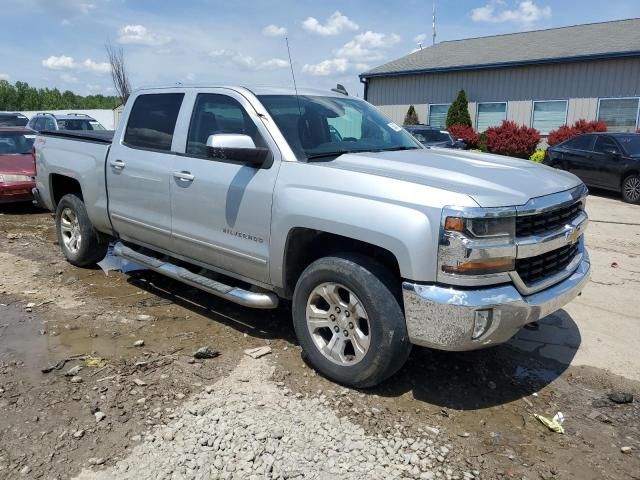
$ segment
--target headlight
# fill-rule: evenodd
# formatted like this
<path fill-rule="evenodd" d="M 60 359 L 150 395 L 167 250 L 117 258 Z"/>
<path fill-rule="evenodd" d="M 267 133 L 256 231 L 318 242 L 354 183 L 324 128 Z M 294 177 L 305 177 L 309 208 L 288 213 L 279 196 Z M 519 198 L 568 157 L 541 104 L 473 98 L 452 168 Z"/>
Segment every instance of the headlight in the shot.
<path fill-rule="evenodd" d="M 444 227 L 445 231 L 462 233 L 472 237 L 479 238 L 509 236 L 513 237 L 515 234 L 515 217 L 477 218 L 467 219 L 460 217 L 454 217 L 450 216 L 446 218 Z"/>
<path fill-rule="evenodd" d="M 438 266 L 440 281 L 453 283 L 462 277 L 480 284 L 496 282 L 496 275 L 514 270 L 516 253 L 515 240 L 515 212 L 511 215 L 495 216 L 491 209 L 473 209 L 473 212 L 447 210 L 444 214 L 442 235 L 440 241 Z"/>
<path fill-rule="evenodd" d="M 33 177 L 24 175 L 0 175 L 0 183 L 12 183 L 25 182 L 29 182 L 33 181 Z"/>

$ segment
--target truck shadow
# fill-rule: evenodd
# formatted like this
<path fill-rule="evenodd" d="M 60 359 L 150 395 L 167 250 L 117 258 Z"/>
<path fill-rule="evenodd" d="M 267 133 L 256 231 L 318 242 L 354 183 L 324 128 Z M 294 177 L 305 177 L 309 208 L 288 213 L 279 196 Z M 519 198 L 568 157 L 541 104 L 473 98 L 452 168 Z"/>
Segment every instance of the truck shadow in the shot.
<path fill-rule="evenodd" d="M 522 330 L 506 344 L 482 350 L 467 352 L 447 352 L 415 347 L 411 356 L 401 371 L 372 392 L 382 396 L 396 397 L 410 391 L 416 400 L 443 407 L 461 410 L 475 410 L 505 404 L 537 392 L 558 378 L 569 366 L 581 343 L 580 331 L 567 311 L 561 310 Z"/>
<path fill-rule="evenodd" d="M 416 400 L 446 408 L 462 410 L 474 410 L 505 404 L 537 392 L 556 379 L 568 368 L 582 340 L 577 325 L 566 311 L 561 310 L 524 329 L 506 344 L 482 350 L 467 352 L 447 352 L 415 347 L 404 367 L 380 386 L 362 391 L 362 393 L 394 398 L 409 392 Z M 154 295 L 165 302 L 169 302 L 256 338 L 265 339 L 281 339 L 297 345 L 289 305 L 286 301 L 277 309 L 259 311 L 239 306 L 149 271 L 129 272 L 128 282 Z"/>

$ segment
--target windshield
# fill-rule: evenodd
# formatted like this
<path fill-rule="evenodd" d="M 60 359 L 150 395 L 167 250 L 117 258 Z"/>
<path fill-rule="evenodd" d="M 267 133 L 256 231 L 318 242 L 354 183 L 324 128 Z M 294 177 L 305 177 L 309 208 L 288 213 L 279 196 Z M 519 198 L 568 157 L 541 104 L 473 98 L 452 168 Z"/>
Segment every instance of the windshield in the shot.
<path fill-rule="evenodd" d="M 443 132 L 438 130 L 428 129 L 412 129 L 408 131 L 413 134 L 413 136 L 421 142 L 425 143 L 436 142 L 450 142 L 451 138 L 447 132 Z"/>
<path fill-rule="evenodd" d="M 14 114 L 0 114 L 0 127 L 22 127 L 26 126 L 28 122 L 28 118 L 26 116 Z"/>
<path fill-rule="evenodd" d="M 371 105 L 363 101 L 351 98 L 317 96 L 263 95 L 258 97 L 275 122 L 299 160 L 334 157 L 344 153 L 357 152 L 402 150 L 421 148 L 417 142 L 400 127 L 387 119 Z"/>
<path fill-rule="evenodd" d="M 0 155 L 23 154 L 30 154 L 35 139 L 35 135 L 28 135 L 18 132 L 0 132 Z"/>
<path fill-rule="evenodd" d="M 66 119 L 64 120 L 58 120 L 57 122 L 60 130 L 81 130 L 85 131 L 106 130 L 100 123 L 95 120 L 91 119 Z"/>
<path fill-rule="evenodd" d="M 630 134 L 628 135 L 620 135 L 616 137 L 625 151 L 629 155 L 640 155 L 640 134 Z"/>

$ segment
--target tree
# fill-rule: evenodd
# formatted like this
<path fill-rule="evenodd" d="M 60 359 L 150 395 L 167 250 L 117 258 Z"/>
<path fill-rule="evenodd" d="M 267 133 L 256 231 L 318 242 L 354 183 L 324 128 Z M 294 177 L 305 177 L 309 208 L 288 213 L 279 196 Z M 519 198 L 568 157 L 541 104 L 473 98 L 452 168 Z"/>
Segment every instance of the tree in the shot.
<path fill-rule="evenodd" d="M 420 123 L 419 120 L 417 113 L 414 107 L 414 105 L 410 105 L 404 119 L 404 125 L 417 125 Z"/>
<path fill-rule="evenodd" d="M 109 41 L 105 46 L 111 68 L 111 74 L 115 89 L 120 99 L 121 103 L 126 103 L 131 91 L 131 87 L 125 62 L 123 49 L 113 47 Z"/>
<path fill-rule="evenodd" d="M 23 111 L 71 109 L 114 109 L 119 103 L 119 99 L 115 97 L 106 97 L 102 95 L 96 95 L 83 97 L 67 90 L 62 94 L 58 89 L 38 88 L 30 86 L 25 82 L 18 82 L 14 85 L 5 80 L 0 80 L 0 110 Z"/>
<path fill-rule="evenodd" d="M 461 125 L 471 127 L 472 125 L 468 109 L 468 103 L 465 92 L 462 88 L 458 94 L 457 98 L 455 100 L 450 106 L 447 113 L 446 125 L 448 129 L 451 125 Z"/>

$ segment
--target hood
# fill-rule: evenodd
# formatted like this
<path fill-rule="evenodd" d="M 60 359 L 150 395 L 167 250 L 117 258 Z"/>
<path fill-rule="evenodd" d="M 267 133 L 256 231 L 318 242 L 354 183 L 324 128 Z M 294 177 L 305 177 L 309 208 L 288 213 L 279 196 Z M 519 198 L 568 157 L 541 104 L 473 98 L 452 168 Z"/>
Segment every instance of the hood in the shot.
<path fill-rule="evenodd" d="M 482 207 L 516 206 L 524 204 L 532 198 L 551 194 L 570 189 L 582 183 L 577 177 L 570 173 L 554 169 L 531 161 L 496 155 L 449 149 L 432 148 L 405 151 L 345 154 L 332 161 L 325 163 L 324 166 L 401 180 L 468 195 Z"/>
<path fill-rule="evenodd" d="M 440 141 L 438 142 L 423 142 L 423 146 L 424 145 L 428 147 L 441 147 L 445 148 L 450 146 L 454 143 L 450 141 Z"/>
<path fill-rule="evenodd" d="M 0 174 L 13 174 L 33 176 L 36 175 L 34 161 L 32 156 L 29 152 L 29 154 L 0 155 Z"/>

